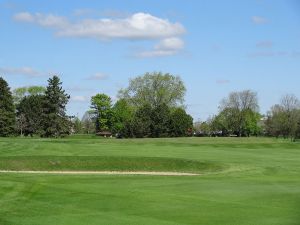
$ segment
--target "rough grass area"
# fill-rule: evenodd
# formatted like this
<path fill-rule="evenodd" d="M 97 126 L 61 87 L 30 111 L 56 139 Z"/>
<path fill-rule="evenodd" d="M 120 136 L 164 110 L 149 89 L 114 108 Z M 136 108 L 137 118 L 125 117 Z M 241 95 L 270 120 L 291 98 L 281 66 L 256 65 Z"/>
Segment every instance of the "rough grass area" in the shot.
<path fill-rule="evenodd" d="M 239 225 L 300 225 L 300 143 L 293 143 L 281 139 L 257 138 L 192 138 L 120 140 L 81 136 L 77 136 L 65 139 L 0 138 L 0 168 L 5 169 L 67 169 L 88 169 L 147 170 L 200 171 L 203 176 L 179 177 L 167 177 L 120 175 L 84 175 L 14 174 L 0 173 L 0 225 L 80 225 L 84 224 L 95 225 Z"/>
<path fill-rule="evenodd" d="M 196 173 L 215 172 L 220 171 L 225 168 L 225 165 L 221 165 L 211 162 L 202 162 L 194 160 L 169 158 L 149 157 L 127 157 L 101 156 L 103 157 L 95 156 L 33 156 L 9 156 L 5 157 L 0 157 L 0 170 L 27 171 L 101 171 L 146 171 L 169 172 L 191 172 Z"/>

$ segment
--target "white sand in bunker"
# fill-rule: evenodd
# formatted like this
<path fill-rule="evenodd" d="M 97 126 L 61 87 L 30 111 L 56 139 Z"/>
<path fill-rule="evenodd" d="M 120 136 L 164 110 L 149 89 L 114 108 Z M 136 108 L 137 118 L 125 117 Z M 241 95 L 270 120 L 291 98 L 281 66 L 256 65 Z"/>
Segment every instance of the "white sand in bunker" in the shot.
<path fill-rule="evenodd" d="M 140 175 L 159 176 L 198 176 L 199 174 L 192 173 L 174 172 L 162 172 L 142 171 L 18 171 L 4 170 L 0 170 L 0 173 L 6 173 L 25 174 L 52 174 L 71 175 Z"/>

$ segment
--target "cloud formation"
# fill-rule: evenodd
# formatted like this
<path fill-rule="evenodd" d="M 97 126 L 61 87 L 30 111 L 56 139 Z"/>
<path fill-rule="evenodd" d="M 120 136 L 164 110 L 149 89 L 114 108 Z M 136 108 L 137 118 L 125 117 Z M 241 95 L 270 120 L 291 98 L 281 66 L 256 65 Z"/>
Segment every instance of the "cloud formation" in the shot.
<path fill-rule="evenodd" d="M 76 102 L 87 102 L 89 99 L 85 96 L 72 96 L 71 99 L 71 101 Z"/>
<path fill-rule="evenodd" d="M 185 33 L 185 29 L 183 25 L 179 23 L 173 23 L 166 19 L 159 18 L 147 13 L 139 12 L 122 18 L 82 19 L 74 22 L 69 20 L 68 18 L 51 14 L 45 14 L 37 13 L 33 14 L 28 12 L 21 12 L 14 15 L 14 20 L 19 22 L 30 23 L 45 27 L 54 29 L 55 35 L 59 37 L 91 38 L 99 40 L 125 39 L 128 40 L 156 40 L 161 41 L 153 47 L 155 48 L 151 51 L 139 53 L 145 57 L 160 56 L 172 55 L 180 50 L 184 47 L 184 41 L 179 37 Z M 84 12 L 76 12 L 79 13 L 86 13 Z"/>
<path fill-rule="evenodd" d="M 36 77 L 43 76 L 46 74 L 41 72 L 40 72 L 30 67 L 21 67 L 17 68 L 7 67 L 0 67 L 0 73 L 2 73 L 8 75 L 24 75 L 30 77 Z"/>
<path fill-rule="evenodd" d="M 253 23 L 258 25 L 265 24 L 269 22 L 266 18 L 259 16 L 252 16 L 251 20 L 252 20 Z"/>
<path fill-rule="evenodd" d="M 184 43 L 181 39 L 176 37 L 171 37 L 173 38 L 168 38 L 164 39 L 161 41 L 156 45 L 155 45 L 153 50 L 146 51 L 142 51 L 142 52 L 136 54 L 137 57 L 143 57 L 141 58 L 148 57 L 154 57 L 167 56 L 174 55 L 181 51 L 184 47 Z"/>
<path fill-rule="evenodd" d="M 52 14 L 48 14 L 46 15 L 39 13 L 32 14 L 28 12 L 22 12 L 14 15 L 14 20 L 19 22 L 34 23 L 43 27 L 49 27 L 59 29 L 63 29 L 69 26 L 69 21 L 64 17 L 57 16 Z"/>
<path fill-rule="evenodd" d="M 73 37 L 78 37 L 95 38 L 104 40 L 117 38 L 134 40 L 137 39 L 145 40 L 152 39 L 158 39 L 182 35 L 185 31 L 184 27 L 179 23 L 172 23 L 167 20 L 156 17 L 146 13 L 136 13 L 126 18 L 120 19 L 84 19 L 77 22 L 70 22 L 67 18 L 50 14 L 44 14 L 38 13 L 32 14 L 28 12 L 22 12 L 14 15 L 14 19 L 19 22 L 33 23 L 45 27 L 51 27 L 56 29 L 56 36 Z"/>

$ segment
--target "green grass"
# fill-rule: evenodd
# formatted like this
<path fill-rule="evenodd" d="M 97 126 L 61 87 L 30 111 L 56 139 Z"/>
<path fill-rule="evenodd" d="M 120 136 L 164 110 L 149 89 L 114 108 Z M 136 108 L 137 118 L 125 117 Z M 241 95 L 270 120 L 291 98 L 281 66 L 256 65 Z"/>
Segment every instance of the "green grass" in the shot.
<path fill-rule="evenodd" d="M 0 174 L 0 225 L 69 225 L 90 224 L 119 225 L 123 224 L 134 225 L 187 225 L 191 224 L 218 225 L 300 225 L 300 144 L 279 139 L 257 138 L 188 138 L 166 139 L 134 139 L 130 140 L 100 139 L 82 136 L 70 137 L 72 138 L 54 140 L 18 138 L 0 139 L 0 169 L 27 170 L 136 170 L 197 172 L 204 175 L 195 177 L 165 177 L 124 175 L 58 175 L 16 174 Z"/>
<path fill-rule="evenodd" d="M 30 170 L 37 171 L 148 171 L 171 172 L 191 172 L 201 174 L 209 172 L 218 172 L 223 170 L 227 167 L 216 163 L 208 162 L 202 162 L 194 160 L 153 157 L 132 157 L 100 156 L 9 156 L 7 157 L 0 157 L 0 170 L 26 171 Z"/>

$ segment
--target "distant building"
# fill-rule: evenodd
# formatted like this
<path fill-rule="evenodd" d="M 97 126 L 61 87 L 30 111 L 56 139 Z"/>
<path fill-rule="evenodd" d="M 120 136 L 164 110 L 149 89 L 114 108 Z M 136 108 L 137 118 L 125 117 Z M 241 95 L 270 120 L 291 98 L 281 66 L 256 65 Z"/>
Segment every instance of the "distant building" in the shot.
<path fill-rule="evenodd" d="M 112 133 L 109 131 L 102 131 L 95 134 L 98 136 L 107 137 L 112 137 Z"/>

